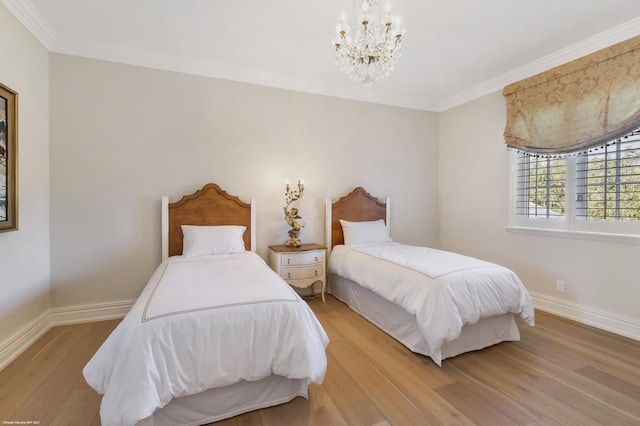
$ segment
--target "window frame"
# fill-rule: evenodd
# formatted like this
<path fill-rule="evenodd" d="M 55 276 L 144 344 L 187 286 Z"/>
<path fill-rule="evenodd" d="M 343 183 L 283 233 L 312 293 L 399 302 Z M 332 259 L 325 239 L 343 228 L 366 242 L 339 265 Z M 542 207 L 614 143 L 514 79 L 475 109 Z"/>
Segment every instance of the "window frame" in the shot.
<path fill-rule="evenodd" d="M 509 160 L 509 219 L 506 229 L 513 232 L 594 240 L 600 240 L 640 244 L 640 221 L 635 222 L 619 221 L 595 221 L 576 216 L 577 180 L 576 169 L 577 155 L 566 156 L 565 197 L 565 215 L 561 217 L 525 217 L 517 214 L 517 177 L 518 151 L 508 150 Z"/>
<path fill-rule="evenodd" d="M 555 181 L 557 173 L 552 162 L 557 160 L 551 157 L 532 155 L 515 155 L 515 192 L 514 194 L 516 201 L 515 205 L 516 217 L 525 217 L 520 214 L 520 210 L 530 213 L 531 205 L 530 201 L 531 192 L 534 192 L 537 200 L 539 195 L 544 194 L 545 206 L 536 204 L 536 211 L 541 210 L 541 214 L 534 217 L 526 216 L 527 218 L 556 220 L 564 218 L 565 213 L 561 215 L 554 212 L 552 206 L 554 197 L 552 195 L 553 189 L 561 188 L 566 199 L 566 166 L 565 173 L 562 178 L 565 182 L 560 186 Z M 530 185 L 534 169 L 537 182 L 539 176 L 543 176 L 544 181 L 548 184 L 544 186 L 537 185 L 533 187 Z M 563 201 L 560 208 L 566 210 L 566 202 Z M 518 165 L 524 165 L 526 166 L 518 170 Z M 540 169 L 546 173 L 539 174 Z"/>
<path fill-rule="evenodd" d="M 616 143 L 607 145 L 599 149 L 591 151 L 576 158 L 576 216 L 583 217 L 588 220 L 589 210 L 601 211 L 602 220 L 606 221 L 608 215 L 614 223 L 623 218 L 622 222 L 640 222 L 640 200 L 624 200 L 630 197 L 638 196 L 640 187 L 640 165 L 638 161 L 640 157 L 640 131 L 636 130 L 629 135 L 619 139 Z M 624 220 L 631 203 L 631 211 L 636 220 Z M 630 186 L 628 194 L 622 189 L 626 186 Z"/>

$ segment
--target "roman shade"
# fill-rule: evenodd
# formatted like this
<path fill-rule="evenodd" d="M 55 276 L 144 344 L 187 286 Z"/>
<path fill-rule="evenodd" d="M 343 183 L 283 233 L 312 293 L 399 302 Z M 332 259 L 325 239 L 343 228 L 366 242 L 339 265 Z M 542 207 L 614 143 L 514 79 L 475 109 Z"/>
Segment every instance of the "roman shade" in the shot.
<path fill-rule="evenodd" d="M 640 125 L 640 35 L 555 68 L 506 86 L 503 91 L 507 108 L 507 122 L 504 134 L 505 143 L 510 148 L 527 152 L 554 155 L 583 151 L 623 136 Z"/>

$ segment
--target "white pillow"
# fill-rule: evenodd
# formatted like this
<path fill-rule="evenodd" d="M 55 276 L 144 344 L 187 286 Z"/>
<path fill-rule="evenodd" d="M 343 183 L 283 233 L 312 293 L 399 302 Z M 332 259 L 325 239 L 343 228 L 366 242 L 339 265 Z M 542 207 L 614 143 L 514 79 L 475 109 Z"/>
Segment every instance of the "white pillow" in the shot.
<path fill-rule="evenodd" d="M 247 227 L 243 226 L 225 225 L 221 226 L 203 226 L 181 225 L 183 236 L 183 257 L 193 257 L 209 255 L 229 254 L 240 253 L 245 251 L 243 235 Z"/>
<path fill-rule="evenodd" d="M 374 221 L 352 222 L 340 220 L 343 232 L 345 245 L 354 245 L 374 243 L 379 243 L 392 242 L 392 239 L 390 238 L 389 231 L 382 219 Z"/>

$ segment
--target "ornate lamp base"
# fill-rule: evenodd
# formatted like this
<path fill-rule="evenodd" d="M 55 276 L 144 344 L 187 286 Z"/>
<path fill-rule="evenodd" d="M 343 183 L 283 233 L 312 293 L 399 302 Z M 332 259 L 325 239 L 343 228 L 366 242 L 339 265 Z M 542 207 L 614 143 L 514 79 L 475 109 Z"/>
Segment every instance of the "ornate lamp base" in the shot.
<path fill-rule="evenodd" d="M 301 241 L 299 240 L 299 236 L 300 230 L 295 228 L 291 228 L 288 232 L 290 239 L 286 241 L 285 245 L 288 247 L 292 247 L 296 248 L 301 246 Z"/>
<path fill-rule="evenodd" d="M 289 210 L 288 208 L 292 202 L 296 201 L 303 195 L 304 187 L 303 183 L 298 179 L 298 190 L 291 190 L 287 182 L 285 197 L 286 204 L 284 207 L 284 215 L 287 222 L 291 228 L 288 232 L 289 238 L 285 244 L 288 247 L 298 248 L 302 245 L 299 239 L 300 228 L 304 227 L 304 223 L 300 223 L 296 221 L 301 218 L 298 213 L 298 208 L 293 207 Z"/>

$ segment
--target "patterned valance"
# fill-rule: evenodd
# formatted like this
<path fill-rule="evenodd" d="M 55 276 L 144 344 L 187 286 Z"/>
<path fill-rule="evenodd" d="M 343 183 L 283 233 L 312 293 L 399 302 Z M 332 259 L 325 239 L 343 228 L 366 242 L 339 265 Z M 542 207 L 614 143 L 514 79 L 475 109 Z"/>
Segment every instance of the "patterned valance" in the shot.
<path fill-rule="evenodd" d="M 640 35 L 633 38 L 534 76 L 506 86 L 503 91 L 507 108 L 507 121 L 504 137 L 508 147 L 520 150 L 545 154 L 563 154 L 585 150 L 622 136 L 640 125 Z"/>

